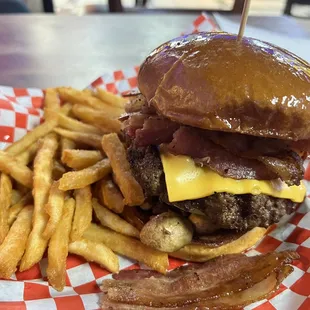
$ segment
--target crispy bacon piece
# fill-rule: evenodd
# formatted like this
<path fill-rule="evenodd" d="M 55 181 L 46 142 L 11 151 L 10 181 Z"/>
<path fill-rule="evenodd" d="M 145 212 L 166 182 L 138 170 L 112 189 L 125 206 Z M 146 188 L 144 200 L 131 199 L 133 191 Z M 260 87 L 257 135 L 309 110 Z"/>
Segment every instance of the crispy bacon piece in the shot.
<path fill-rule="evenodd" d="M 170 272 L 165 276 L 155 273 L 136 270 L 118 274 L 118 280 L 103 280 L 102 290 L 105 294 L 102 301 L 102 309 L 227 309 L 238 309 L 255 301 L 266 298 L 276 290 L 283 279 L 292 272 L 293 268 L 287 265 L 300 256 L 295 252 L 285 251 L 280 253 L 274 252 L 259 256 L 248 257 L 242 254 L 225 255 L 214 259 L 202 264 L 195 264 L 181 267 Z"/>
<path fill-rule="evenodd" d="M 167 146 L 167 150 L 171 153 L 177 155 L 185 155 L 194 158 L 196 162 L 209 167 L 224 177 L 230 177 L 236 179 L 247 179 L 268 180 L 277 178 L 277 174 L 271 171 L 262 163 L 254 159 L 241 157 L 228 151 L 221 146 L 212 142 L 212 141 L 204 136 L 203 130 L 190 128 L 191 127 L 182 127 L 174 133 L 172 142 Z"/>

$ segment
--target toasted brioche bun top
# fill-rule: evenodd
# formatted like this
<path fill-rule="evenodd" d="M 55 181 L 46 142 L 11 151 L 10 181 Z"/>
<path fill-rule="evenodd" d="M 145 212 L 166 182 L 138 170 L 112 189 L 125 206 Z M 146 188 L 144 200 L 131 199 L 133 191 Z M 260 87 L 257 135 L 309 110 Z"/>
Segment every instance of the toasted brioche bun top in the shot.
<path fill-rule="evenodd" d="M 140 69 L 138 80 L 140 91 L 156 109 L 158 113 L 180 123 L 205 129 L 234 132 L 252 135 L 284 139 L 298 140 L 310 138 L 310 67 L 308 63 L 295 55 L 274 45 L 254 39 L 244 37 L 240 42 L 235 35 L 224 33 L 198 33 L 177 38 L 163 44 L 152 52 L 146 59 Z"/>

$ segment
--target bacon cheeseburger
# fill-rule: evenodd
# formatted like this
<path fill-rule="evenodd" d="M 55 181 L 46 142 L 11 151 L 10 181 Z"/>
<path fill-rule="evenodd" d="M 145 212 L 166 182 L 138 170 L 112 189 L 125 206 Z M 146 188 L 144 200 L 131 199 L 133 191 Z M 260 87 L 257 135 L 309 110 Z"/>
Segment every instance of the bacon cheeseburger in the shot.
<path fill-rule="evenodd" d="M 148 56 L 140 68 L 138 82 L 141 93 L 127 107 L 128 117 L 124 123 L 124 132 L 129 145 L 127 155 L 134 174 L 143 189 L 154 214 L 159 214 L 146 224 L 141 232 L 141 241 L 180 258 L 196 261 L 202 261 L 221 254 L 240 252 L 253 245 L 264 235 L 266 228 L 280 220 L 282 216 L 292 213 L 304 199 L 306 190 L 302 181 L 304 172 L 302 158 L 309 147 L 310 131 L 310 65 L 294 54 L 265 42 L 246 37 L 239 41 L 236 36 L 226 33 L 199 33 L 191 35 L 179 37 L 161 45 Z M 178 235 L 178 224 L 188 231 L 184 238 L 182 231 Z M 160 244 L 166 239 L 173 244 Z M 163 220 L 164 225 L 156 225 Z"/>

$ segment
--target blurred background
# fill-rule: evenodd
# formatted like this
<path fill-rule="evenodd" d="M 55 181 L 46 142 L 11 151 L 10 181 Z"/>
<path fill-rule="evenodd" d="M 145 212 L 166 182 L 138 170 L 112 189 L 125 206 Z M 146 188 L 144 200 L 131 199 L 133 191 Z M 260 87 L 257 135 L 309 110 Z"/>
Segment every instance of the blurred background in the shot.
<path fill-rule="evenodd" d="M 242 0 L 0 0 L 0 6 L 9 3 L 16 2 L 14 3 L 25 5 L 22 10 L 29 11 L 34 13 L 47 12 L 52 12 L 63 15 L 81 15 L 99 13 L 107 13 L 113 11 L 137 12 L 138 11 L 147 12 L 162 10 L 201 10 L 232 11 L 236 13 L 240 13 Z M 297 17 L 306 18 L 310 18 L 310 0 L 252 0 L 250 15 L 281 15 L 285 13 Z"/>

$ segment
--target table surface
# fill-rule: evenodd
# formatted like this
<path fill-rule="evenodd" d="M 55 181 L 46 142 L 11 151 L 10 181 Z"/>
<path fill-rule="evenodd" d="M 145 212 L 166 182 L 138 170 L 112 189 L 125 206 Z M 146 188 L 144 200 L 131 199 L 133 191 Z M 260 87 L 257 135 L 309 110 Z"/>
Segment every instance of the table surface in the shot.
<path fill-rule="evenodd" d="M 140 64 L 148 53 L 161 43 L 180 34 L 180 32 L 185 31 L 197 16 L 197 14 L 153 14 L 149 15 L 121 14 L 106 14 L 102 15 L 90 15 L 81 17 L 73 16 L 29 15 L 12 15 L 0 16 L 0 85 L 5 85 L 17 87 L 37 87 L 41 88 L 65 85 L 81 88 L 86 86 L 103 73 Z M 296 20 L 286 17 L 250 17 L 248 23 L 254 25 L 261 25 L 278 32 L 310 39 L 310 20 Z M 288 22 L 294 25 L 296 21 L 300 27 L 289 27 Z"/>

